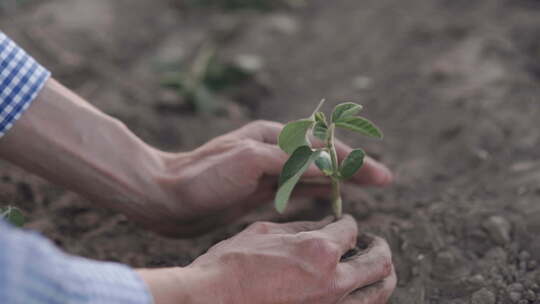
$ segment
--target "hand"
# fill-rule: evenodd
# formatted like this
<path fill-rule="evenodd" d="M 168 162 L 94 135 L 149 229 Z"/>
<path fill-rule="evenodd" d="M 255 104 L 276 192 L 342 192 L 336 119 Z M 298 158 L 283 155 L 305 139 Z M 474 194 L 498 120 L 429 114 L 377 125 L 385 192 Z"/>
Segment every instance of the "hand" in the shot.
<path fill-rule="evenodd" d="M 179 236 L 189 236 L 206 231 L 213 227 L 221 225 L 246 213 L 257 205 L 268 202 L 274 195 L 279 173 L 288 156 L 275 145 L 278 135 L 282 128 L 281 124 L 270 122 L 254 122 L 240 129 L 215 139 L 192 152 L 175 154 L 162 152 L 146 144 L 132 133 L 119 121 L 103 113 L 57 82 L 50 78 L 31 106 L 0 142 L 0 157 L 41 176 L 77 192 L 90 199 L 93 203 L 120 211 L 151 229 L 164 234 Z M 368 158 L 366 163 L 352 181 L 358 184 L 385 185 L 391 181 L 391 175 L 386 167 Z M 329 192 L 329 187 L 319 185 L 299 187 L 295 191 L 296 195 L 322 196 Z M 336 149 L 341 159 L 352 150 L 339 142 Z M 314 166 L 305 174 L 310 177 L 323 176 Z"/>
<path fill-rule="evenodd" d="M 199 233 L 237 218 L 255 207 L 272 199 L 275 194 L 279 174 L 288 156 L 275 144 L 283 126 L 279 123 L 264 121 L 258 121 L 249 124 L 235 131 L 217 138 L 189 153 L 174 155 L 167 155 L 165 165 L 167 173 L 157 180 L 162 192 L 157 201 L 169 211 L 166 215 L 149 221 L 148 227 L 164 234 L 187 236 Z M 360 185 L 387 185 L 393 177 L 388 169 L 371 158 L 367 158 L 366 163 L 351 181 Z M 302 185 L 295 191 L 295 195 L 316 197 L 327 196 L 330 192 L 330 186 L 318 185 Z M 343 159 L 352 149 L 341 143 L 337 143 L 338 156 Z M 304 178 L 324 176 L 316 167 L 312 166 L 305 174 Z"/>
<path fill-rule="evenodd" d="M 138 271 L 148 284 L 157 304 L 179 303 L 290 304 L 308 303 L 313 304 L 379 304 L 386 303 L 395 287 L 396 279 L 389 248 L 383 239 L 373 237 L 367 249 L 359 254 L 341 262 L 342 255 L 356 245 L 358 232 L 356 223 L 352 217 L 346 215 L 340 220 L 332 223 L 328 220 L 317 222 L 297 222 L 282 224 L 263 222 L 255 223 L 239 234 L 216 245 L 186 268 L 166 269 L 150 271 L 144 270 Z"/>

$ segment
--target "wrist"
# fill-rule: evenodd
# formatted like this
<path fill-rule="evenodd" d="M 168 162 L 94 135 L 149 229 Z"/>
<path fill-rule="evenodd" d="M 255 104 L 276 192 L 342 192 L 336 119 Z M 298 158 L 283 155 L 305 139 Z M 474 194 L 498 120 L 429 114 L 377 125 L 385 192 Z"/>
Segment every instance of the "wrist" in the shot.
<path fill-rule="evenodd" d="M 154 300 L 154 304 L 171 304 L 175 303 L 196 304 L 212 303 L 219 299 L 222 304 L 223 296 L 219 291 L 215 278 L 217 277 L 214 269 L 204 270 L 195 267 L 187 266 L 189 267 L 176 267 L 156 269 L 137 269 L 136 271 L 146 284 Z"/>

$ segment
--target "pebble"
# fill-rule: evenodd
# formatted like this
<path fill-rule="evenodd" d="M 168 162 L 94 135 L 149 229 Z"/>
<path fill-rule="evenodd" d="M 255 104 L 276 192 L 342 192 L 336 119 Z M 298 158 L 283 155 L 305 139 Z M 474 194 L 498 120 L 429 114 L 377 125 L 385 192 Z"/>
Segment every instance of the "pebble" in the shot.
<path fill-rule="evenodd" d="M 373 84 L 373 80 L 370 77 L 361 75 L 354 78 L 352 82 L 353 87 L 358 90 L 366 90 L 371 88 Z"/>
<path fill-rule="evenodd" d="M 494 293 L 485 288 L 482 288 L 474 293 L 471 298 L 471 304 L 495 304 L 496 302 L 496 297 Z"/>
<path fill-rule="evenodd" d="M 480 273 L 469 278 L 469 283 L 476 286 L 480 286 L 484 284 L 485 282 L 485 278 Z"/>
<path fill-rule="evenodd" d="M 532 260 L 528 262 L 527 266 L 527 270 L 531 271 L 536 269 L 537 267 L 537 262 L 536 260 Z"/>
<path fill-rule="evenodd" d="M 538 298 L 537 297 L 534 291 L 530 290 L 527 290 L 526 295 L 525 293 L 525 298 L 530 301 L 534 301 Z"/>
<path fill-rule="evenodd" d="M 298 32 L 300 26 L 297 20 L 293 17 L 288 15 L 281 14 L 277 14 L 272 16 L 268 19 L 269 27 L 278 32 L 283 34 L 292 35 Z"/>
<path fill-rule="evenodd" d="M 524 290 L 524 288 L 522 284 L 518 283 L 513 283 L 509 285 L 508 290 L 511 291 L 520 292 Z"/>
<path fill-rule="evenodd" d="M 259 56 L 252 54 L 239 54 L 234 58 L 234 62 L 241 68 L 245 71 L 252 74 L 256 73 L 262 69 L 264 65 L 263 61 L 260 56 Z"/>
<path fill-rule="evenodd" d="M 527 251 L 521 251 L 519 254 L 519 258 L 521 261 L 525 261 L 529 260 L 531 256 L 529 252 Z"/>
<path fill-rule="evenodd" d="M 492 216 L 483 222 L 483 226 L 488 232 L 493 241 L 500 245 L 504 245 L 510 242 L 511 238 L 511 226 L 510 222 L 503 217 L 499 216 Z"/>
<path fill-rule="evenodd" d="M 515 291 L 511 292 L 510 291 L 509 296 L 510 300 L 514 303 L 518 303 L 521 298 L 521 294 L 518 292 L 513 292 Z"/>

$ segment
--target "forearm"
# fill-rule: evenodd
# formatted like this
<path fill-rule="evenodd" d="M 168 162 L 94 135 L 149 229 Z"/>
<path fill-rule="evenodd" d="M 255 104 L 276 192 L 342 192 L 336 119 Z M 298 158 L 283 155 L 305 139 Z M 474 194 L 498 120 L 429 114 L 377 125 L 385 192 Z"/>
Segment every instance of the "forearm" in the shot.
<path fill-rule="evenodd" d="M 95 203 L 123 211 L 134 217 L 141 216 L 139 209 L 155 186 L 154 179 L 163 168 L 163 154 L 142 142 L 119 121 L 103 113 L 55 81 L 50 78 L 31 106 L 10 131 L 0 141 L 0 157 L 10 161 L 25 169 L 71 189 L 89 198 Z"/>

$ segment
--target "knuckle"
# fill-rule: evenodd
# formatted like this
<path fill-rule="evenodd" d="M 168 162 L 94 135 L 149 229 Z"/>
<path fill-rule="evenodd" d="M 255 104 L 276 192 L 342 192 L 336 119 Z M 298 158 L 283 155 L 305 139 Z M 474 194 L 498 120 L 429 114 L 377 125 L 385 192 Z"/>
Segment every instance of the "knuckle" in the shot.
<path fill-rule="evenodd" d="M 239 146 L 239 153 L 243 156 L 249 156 L 256 155 L 258 151 L 259 143 L 259 142 L 249 138 L 245 138 L 240 141 Z"/>
<path fill-rule="evenodd" d="M 258 128 L 269 128 L 280 124 L 278 123 L 267 120 L 265 120 L 259 119 L 261 120 L 256 120 L 249 124 L 253 127 Z"/>
<path fill-rule="evenodd" d="M 332 263 L 336 262 L 340 254 L 338 246 L 333 242 L 325 237 L 314 233 L 310 233 L 312 234 L 301 236 L 300 247 L 304 254 L 311 257 L 315 258 L 318 262 L 327 262 Z"/>
<path fill-rule="evenodd" d="M 254 233 L 261 234 L 266 234 L 268 233 L 274 228 L 275 224 L 270 222 L 266 222 L 260 221 L 262 222 L 256 222 L 250 225 L 246 230 L 247 230 Z"/>

